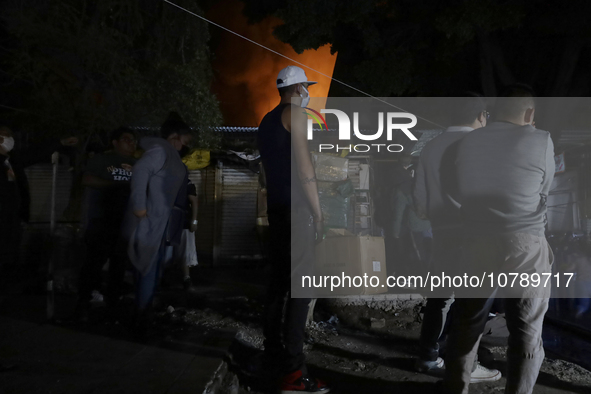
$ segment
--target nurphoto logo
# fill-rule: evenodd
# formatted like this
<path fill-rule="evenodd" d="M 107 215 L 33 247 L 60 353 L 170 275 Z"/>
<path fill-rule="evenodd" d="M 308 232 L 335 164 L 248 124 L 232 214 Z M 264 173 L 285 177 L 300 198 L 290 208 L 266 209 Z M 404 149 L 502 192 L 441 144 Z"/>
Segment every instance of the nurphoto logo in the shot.
<path fill-rule="evenodd" d="M 392 141 L 394 132 L 401 131 L 412 141 L 417 141 L 417 139 L 410 130 L 417 124 L 417 119 L 415 115 L 405 112 L 378 112 L 378 126 L 376 131 L 372 133 L 362 132 L 359 127 L 359 112 L 353 112 L 353 135 L 358 139 L 364 141 L 375 141 L 381 138 L 385 128 L 387 141 Z M 313 127 L 314 121 L 320 126 L 320 131 L 328 129 L 326 121 L 322 114 L 331 114 L 336 116 L 338 123 L 338 137 L 339 141 L 350 141 L 352 136 L 351 133 L 351 122 L 349 117 L 345 112 L 335 109 L 321 109 L 320 112 L 314 110 L 306 107 L 311 113 L 305 113 L 313 119 L 308 119 L 307 126 L 307 138 L 311 141 L 314 137 L 314 131 Z M 399 144 L 361 144 L 340 146 L 337 144 L 321 143 L 318 150 L 319 152 L 347 150 L 362 153 L 368 152 L 372 150 L 379 152 L 382 147 L 389 152 L 397 153 L 403 151 L 403 146 Z M 401 119 L 411 120 L 405 123 L 400 123 Z"/>

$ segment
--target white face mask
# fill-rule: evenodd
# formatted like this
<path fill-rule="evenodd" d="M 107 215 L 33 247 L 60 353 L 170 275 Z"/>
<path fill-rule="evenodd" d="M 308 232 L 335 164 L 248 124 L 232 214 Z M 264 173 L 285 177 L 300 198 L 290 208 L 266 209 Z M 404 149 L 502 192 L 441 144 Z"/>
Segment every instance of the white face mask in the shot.
<path fill-rule="evenodd" d="M 304 98 L 300 92 L 300 97 L 302 98 L 301 107 L 307 107 L 310 101 L 310 96 L 308 90 L 302 85 L 301 85 L 305 92 L 306 92 L 307 96 L 305 97 Z"/>
<path fill-rule="evenodd" d="M 14 147 L 14 138 L 12 137 L 3 137 L 4 140 L 2 144 L 0 144 L 1 147 L 8 152 L 10 152 Z"/>

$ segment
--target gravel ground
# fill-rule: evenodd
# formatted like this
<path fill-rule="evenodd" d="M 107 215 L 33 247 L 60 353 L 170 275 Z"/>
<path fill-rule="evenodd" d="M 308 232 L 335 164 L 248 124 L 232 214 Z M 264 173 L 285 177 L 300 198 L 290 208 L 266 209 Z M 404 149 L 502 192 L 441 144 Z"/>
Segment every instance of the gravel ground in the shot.
<path fill-rule="evenodd" d="M 329 382 L 337 393 L 394 392 L 432 393 L 434 389 L 434 383 L 442 377 L 416 373 L 413 368 L 420 328 L 419 306 L 409 310 L 386 311 L 358 306 L 345 307 L 335 311 L 319 302 L 315 312 L 315 321 L 308 326 L 308 338 L 305 349 L 310 370 L 316 375 Z M 263 380 L 252 367 L 263 346 L 263 338 L 260 323 L 263 309 L 261 299 L 256 297 L 234 296 L 210 299 L 200 307 L 170 309 L 159 314 L 160 324 L 171 324 L 177 327 L 219 330 L 237 330 L 236 343 L 228 360 L 228 372 L 224 374 L 220 393 L 263 393 L 266 389 L 259 384 Z M 565 361 L 546 358 L 543 364 L 535 393 L 591 393 L 591 372 L 577 365 Z M 484 338 L 483 343 L 486 348 L 479 352 L 482 363 L 487 367 L 505 370 L 506 347 L 504 338 Z M 499 381 L 471 386 L 471 393 L 480 394 L 503 393 L 505 382 L 504 378 Z"/>

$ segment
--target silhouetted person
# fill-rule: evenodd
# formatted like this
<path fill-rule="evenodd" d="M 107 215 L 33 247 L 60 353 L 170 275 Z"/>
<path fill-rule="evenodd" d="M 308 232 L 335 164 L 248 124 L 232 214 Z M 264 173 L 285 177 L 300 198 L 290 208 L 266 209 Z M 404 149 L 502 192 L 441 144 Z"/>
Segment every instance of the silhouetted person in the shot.
<path fill-rule="evenodd" d="M 78 144 L 78 140 L 75 136 L 58 141 L 37 145 L 25 150 L 14 150 L 15 146 L 14 134 L 7 126 L 0 126 L 0 292 L 4 291 L 7 284 L 16 279 L 15 274 L 21 238 L 21 221 L 28 222 L 30 198 L 28 181 L 24 169 L 44 160 L 50 159 L 52 153 L 59 150 L 63 147 L 70 147 Z M 0 363 L 0 372 L 13 370 L 17 366 Z"/>
<path fill-rule="evenodd" d="M 494 273 L 538 275 L 551 274 L 552 253 L 544 235 L 547 209 L 546 202 L 555 171 L 553 142 L 548 132 L 534 128 L 535 101 L 531 92 L 516 86 L 503 97 L 497 98 L 494 122 L 465 136 L 459 144 L 457 160 L 458 174 L 458 200 L 461 206 L 465 234 L 463 272 L 480 277 L 484 273 Z M 507 355 L 507 394 L 532 394 L 544 356 L 542 337 L 542 328 L 550 294 L 550 286 L 533 286 L 530 282 L 500 289 L 505 301 L 507 327 L 510 333 Z M 444 388 L 447 393 L 468 393 L 472 365 L 497 287 L 490 289 L 490 284 L 479 289 L 463 289 L 463 296 L 478 296 L 482 298 L 458 298 L 449 337 Z"/>
<path fill-rule="evenodd" d="M 281 70 L 277 78 L 277 85 L 281 98 L 280 104 L 265 116 L 259 127 L 258 143 L 267 181 L 268 215 L 271 244 L 270 256 L 271 264 L 271 278 L 268 289 L 264 329 L 265 365 L 270 379 L 274 378 L 272 371 L 280 375 L 280 392 L 325 393 L 329 391 L 325 384 L 308 376 L 303 349 L 306 321 L 310 298 L 292 298 L 291 287 L 292 280 L 307 274 L 314 261 L 314 242 L 317 234 L 321 236 L 323 219 L 318 196 L 315 172 L 309 154 L 306 128 L 307 118 L 302 109 L 291 102 L 294 97 L 303 108 L 309 101 L 308 86 L 317 82 L 309 82 L 302 68 L 290 66 Z"/>
<path fill-rule="evenodd" d="M 128 252 L 132 263 L 136 270 L 136 314 L 134 322 L 134 334 L 141 338 L 145 335 L 150 316 L 150 311 L 154 294 L 159 278 L 159 273 L 166 254 L 166 247 L 180 244 L 187 205 L 187 196 L 188 172 L 178 152 L 190 143 L 192 137 L 190 128 L 173 112 L 161 127 L 161 137 L 145 137 L 140 140 L 140 147 L 146 151 L 134 166 L 131 187 L 130 207 L 136 219 L 131 223 L 131 232 Z"/>
<path fill-rule="evenodd" d="M 132 168 L 136 161 L 134 155 L 136 148 L 137 141 L 135 133 L 130 129 L 122 127 L 112 132 L 109 139 L 113 149 L 104 153 L 95 155 L 89 159 L 86 171 L 83 176 L 82 183 L 86 188 L 86 227 L 84 236 L 87 252 L 85 261 L 81 269 L 79 281 L 78 294 L 79 298 L 76 313 L 76 317 L 83 321 L 88 319 L 88 314 L 92 297 L 92 291 L 100 289 L 102 268 L 109 259 L 109 272 L 108 287 L 105 296 L 107 307 L 113 311 L 122 295 L 122 289 L 127 261 L 127 242 L 122 233 L 122 222 L 127 208 L 130 192 L 130 183 L 132 176 Z"/>
<path fill-rule="evenodd" d="M 448 274 L 453 273 L 461 259 L 462 229 L 462 221 L 457 192 L 457 174 L 455 164 L 459 142 L 473 130 L 486 126 L 488 114 L 485 101 L 479 97 L 454 98 L 451 118 L 454 126 L 448 127 L 445 132 L 427 143 L 421 153 L 416 173 L 414 196 L 416 209 L 430 220 L 433 233 L 433 249 L 432 260 L 429 271 L 434 275 L 439 275 L 443 272 Z M 453 291 L 449 289 L 437 294 L 430 294 L 427 300 L 421 331 L 419 356 L 414 366 L 420 372 L 445 368 L 443 359 L 439 357 L 439 346 L 438 341 L 443 332 L 453 300 Z M 498 370 L 491 370 L 481 366 L 475 359 L 471 372 L 471 383 L 499 380 L 502 376 Z"/>
<path fill-rule="evenodd" d="M 25 168 L 45 160 L 49 161 L 53 152 L 62 151 L 64 147 L 71 147 L 78 144 L 78 138 L 72 137 L 41 144 L 36 144 L 27 149 L 15 149 L 15 142 L 13 132 L 7 126 L 0 126 L 0 255 L 0 282 L 11 280 L 11 276 L 16 268 L 21 237 L 21 221 L 28 222 L 29 218 L 30 193 Z"/>

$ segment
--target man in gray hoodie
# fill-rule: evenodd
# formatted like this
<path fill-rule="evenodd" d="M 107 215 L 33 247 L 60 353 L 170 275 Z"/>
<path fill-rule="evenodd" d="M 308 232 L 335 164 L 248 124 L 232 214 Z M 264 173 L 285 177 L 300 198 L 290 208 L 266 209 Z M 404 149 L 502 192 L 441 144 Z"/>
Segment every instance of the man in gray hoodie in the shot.
<path fill-rule="evenodd" d="M 174 112 L 161 127 L 162 138 L 152 137 L 141 138 L 140 147 L 146 151 L 133 167 L 133 176 L 131 182 L 130 207 L 135 218 L 129 222 L 130 240 L 128 252 L 131 261 L 136 270 L 136 298 L 137 312 L 135 329 L 138 336 L 144 336 L 148 317 L 146 313 L 150 307 L 159 276 L 158 272 L 165 257 L 165 248 L 180 241 L 186 205 L 187 170 L 178 152 L 191 141 L 190 129 Z"/>
<path fill-rule="evenodd" d="M 519 86 L 509 90 L 504 97 L 497 98 L 495 109 L 496 121 L 465 136 L 459 144 L 456 163 L 457 169 L 458 200 L 461 206 L 465 237 L 462 270 L 469 276 L 494 275 L 479 289 L 463 289 L 461 297 L 481 297 L 477 298 L 457 298 L 456 313 L 451 327 L 443 388 L 446 393 L 468 394 L 470 371 L 487 318 L 491 299 L 495 297 L 500 283 L 493 283 L 500 274 L 517 274 L 520 278 L 514 286 L 501 289 L 505 300 L 507 326 L 510 333 L 507 357 L 507 394 L 532 394 L 544 355 L 541 335 L 544 316 L 547 310 L 551 284 L 536 286 L 530 281 L 522 278 L 551 273 L 552 253 L 544 236 L 546 219 L 546 201 L 554 175 L 554 147 L 549 133 L 533 127 L 535 108 L 533 93 Z"/>

